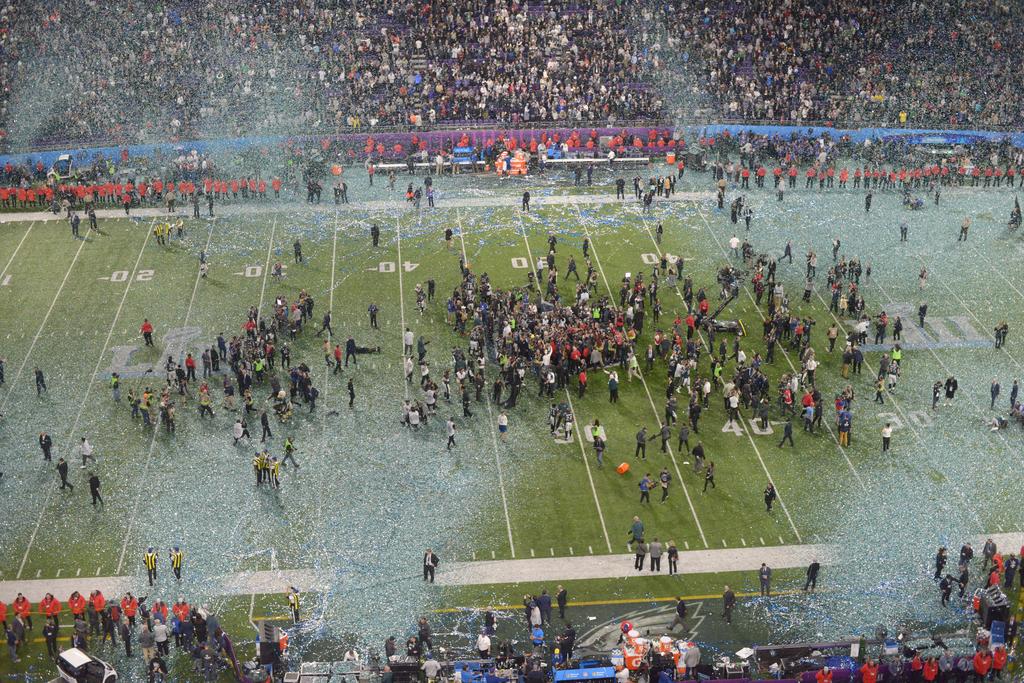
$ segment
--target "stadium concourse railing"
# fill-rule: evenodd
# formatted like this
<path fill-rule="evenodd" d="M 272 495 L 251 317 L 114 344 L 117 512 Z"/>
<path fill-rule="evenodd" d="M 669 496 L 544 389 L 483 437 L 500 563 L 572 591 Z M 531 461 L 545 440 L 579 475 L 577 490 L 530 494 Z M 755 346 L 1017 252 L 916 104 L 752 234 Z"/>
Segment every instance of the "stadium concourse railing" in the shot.
<path fill-rule="evenodd" d="M 625 132 L 633 141 L 626 146 L 639 155 L 658 157 L 678 147 L 673 143 L 665 144 L 666 138 L 694 143 L 699 140 L 750 133 L 785 139 L 795 136 L 816 138 L 826 134 L 835 139 L 846 138 L 857 144 L 870 140 L 900 140 L 909 144 L 973 145 L 978 143 L 1007 141 L 1017 147 L 1024 148 L 1024 131 L 887 127 L 840 128 L 829 125 L 802 124 L 798 125 L 771 124 L 746 121 L 708 123 L 637 121 L 595 126 L 590 121 L 572 125 L 551 122 L 529 127 L 505 127 L 476 121 L 468 125 L 446 124 L 428 129 L 374 130 L 293 136 L 264 136 L 209 140 L 170 141 L 148 144 L 65 147 L 0 155 L 0 170 L 8 163 L 17 166 L 35 166 L 39 161 L 48 169 L 62 153 L 71 155 L 76 165 L 87 165 L 100 157 L 118 162 L 136 157 L 173 159 L 193 150 L 203 154 L 237 153 L 252 149 L 264 150 L 321 145 L 324 150 L 338 156 L 323 161 L 337 160 L 343 163 L 361 163 L 369 156 L 384 162 L 405 161 L 411 152 L 423 145 L 428 152 L 456 145 L 467 137 L 471 146 L 483 147 L 500 136 L 513 139 L 524 147 L 546 135 L 566 140 L 576 131 L 584 141 L 593 129 L 604 140 Z"/>

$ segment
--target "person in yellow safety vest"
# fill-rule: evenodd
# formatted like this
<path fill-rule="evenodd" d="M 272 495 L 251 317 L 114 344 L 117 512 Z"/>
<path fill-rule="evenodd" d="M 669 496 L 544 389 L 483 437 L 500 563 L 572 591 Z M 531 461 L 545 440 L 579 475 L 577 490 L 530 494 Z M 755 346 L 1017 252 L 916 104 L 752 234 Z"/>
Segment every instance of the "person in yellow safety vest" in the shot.
<path fill-rule="evenodd" d="M 280 464 L 276 457 L 276 456 L 270 458 L 266 465 L 271 486 L 276 489 L 280 489 Z"/>
<path fill-rule="evenodd" d="M 171 567 L 176 579 L 181 582 L 181 572 L 183 560 L 183 554 L 180 550 L 179 546 L 174 546 L 172 550 L 169 553 Z"/>
<path fill-rule="evenodd" d="M 144 564 L 146 567 L 148 575 L 148 581 L 150 586 L 153 586 L 158 574 L 156 570 L 157 564 L 157 556 L 153 548 L 149 546 L 144 554 Z"/>
<path fill-rule="evenodd" d="M 264 478 L 264 457 L 261 452 L 257 452 L 252 461 L 253 470 L 256 478 L 256 483 L 257 487 L 261 486 Z"/>
<path fill-rule="evenodd" d="M 289 606 L 294 624 L 300 622 L 300 611 L 299 590 L 295 587 L 291 587 L 287 597 Z"/>

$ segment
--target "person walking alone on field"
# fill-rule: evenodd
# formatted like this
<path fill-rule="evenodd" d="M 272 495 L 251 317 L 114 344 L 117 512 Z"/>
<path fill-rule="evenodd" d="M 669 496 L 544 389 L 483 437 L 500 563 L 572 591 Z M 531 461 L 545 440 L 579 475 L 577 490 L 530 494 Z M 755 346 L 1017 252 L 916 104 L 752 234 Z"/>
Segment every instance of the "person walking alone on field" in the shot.
<path fill-rule="evenodd" d="M 81 469 L 85 469 L 87 466 L 87 461 L 91 460 L 96 463 L 96 459 L 93 455 L 94 450 L 93 447 L 86 437 L 82 437 L 79 448 L 79 452 L 82 460 Z"/>
<path fill-rule="evenodd" d="M 817 578 L 820 570 L 820 564 L 816 559 L 811 562 L 806 571 L 806 580 L 804 588 L 805 592 L 809 590 L 813 592 L 816 587 Z"/>
<path fill-rule="evenodd" d="M 98 476 L 94 472 L 89 472 L 89 477 L 88 482 L 92 499 L 92 505 L 95 506 L 98 502 L 102 507 L 104 503 L 100 493 L 101 484 Z"/>
<path fill-rule="evenodd" d="M 773 504 L 777 497 L 777 493 L 773 484 L 769 482 L 766 487 L 763 494 L 766 511 L 767 512 L 771 513 Z"/>
<path fill-rule="evenodd" d="M 726 622 L 727 624 L 731 624 L 731 616 L 736 603 L 736 599 L 735 594 L 728 585 L 725 584 L 723 594 L 723 610 L 722 617 Z"/>
<path fill-rule="evenodd" d="M 762 597 L 770 597 L 771 578 L 772 572 L 771 568 L 765 563 L 762 563 L 759 573 L 760 593 Z"/>
<path fill-rule="evenodd" d="M 435 571 L 440 561 L 437 555 L 429 548 L 427 548 L 423 557 L 423 580 L 428 581 L 432 584 L 434 583 Z"/>
<path fill-rule="evenodd" d="M 61 481 L 61 490 L 67 488 L 73 493 L 74 486 L 68 482 L 68 464 L 61 456 L 57 461 L 56 469 Z"/>
<path fill-rule="evenodd" d="M 702 493 L 706 493 L 709 484 L 713 490 L 716 486 L 714 479 L 714 471 L 715 467 L 714 462 L 709 460 L 706 466 L 705 471 L 704 487 Z"/>

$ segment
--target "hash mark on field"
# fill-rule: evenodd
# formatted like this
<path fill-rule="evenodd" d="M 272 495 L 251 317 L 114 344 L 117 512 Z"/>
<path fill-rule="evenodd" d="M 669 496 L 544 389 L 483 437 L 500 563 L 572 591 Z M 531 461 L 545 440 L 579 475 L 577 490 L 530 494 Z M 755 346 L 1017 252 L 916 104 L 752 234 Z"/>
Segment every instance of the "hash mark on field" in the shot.
<path fill-rule="evenodd" d="M 777 538 L 779 538 L 779 542 L 784 545 L 786 543 L 781 535 Z"/>
<path fill-rule="evenodd" d="M 62 572 L 62 569 L 58 569 L 56 573 L 56 578 L 59 578 Z"/>
<path fill-rule="evenodd" d="M 531 548 L 530 550 L 531 554 L 531 557 L 535 557 L 535 553 L 534 549 Z"/>
<path fill-rule="evenodd" d="M 741 538 L 741 542 L 744 547 L 748 546 L 747 545 L 745 539 Z"/>
<path fill-rule="evenodd" d="M 818 534 L 814 534 L 814 539 L 815 537 L 816 542 L 820 543 L 821 541 L 821 539 L 819 535 Z"/>
<path fill-rule="evenodd" d="M 553 548 L 550 548 L 550 554 L 553 558 L 554 556 L 554 552 Z"/>
<path fill-rule="evenodd" d="M 684 545 L 687 550 L 691 549 L 687 541 L 684 541 Z"/>
<path fill-rule="evenodd" d="M 588 550 L 591 555 L 593 554 L 593 550 L 592 546 L 588 546 Z"/>
<path fill-rule="evenodd" d="M 722 541 L 723 548 L 724 547 L 728 547 L 726 542 L 724 538 Z"/>
<path fill-rule="evenodd" d="M 569 550 L 570 555 L 574 555 L 574 552 L 572 547 L 570 545 Z"/>
<path fill-rule="evenodd" d="M 472 558 L 475 562 L 476 558 L 476 554 L 474 550 L 472 553 Z"/>
<path fill-rule="evenodd" d="M 41 576 L 41 569 L 37 570 L 36 578 L 40 578 Z"/>
<path fill-rule="evenodd" d="M 759 538 L 761 545 L 765 545 L 765 541 L 764 541 L 763 537 L 759 537 Z"/>
<path fill-rule="evenodd" d="M 7 286 L 9 285 L 12 278 L 12 274 L 7 274 L 4 278 L 2 282 L 0 282 L 0 286 Z"/>
<path fill-rule="evenodd" d="M 96 573 L 95 576 L 100 576 L 101 571 L 102 567 L 97 567 Z"/>
<path fill-rule="evenodd" d="M 76 573 L 76 577 L 79 577 L 81 574 L 81 568 L 78 568 Z"/>
<path fill-rule="evenodd" d="M 996 525 L 999 532 L 1003 532 L 1004 530 L 1002 526 L 998 524 Z"/>
<path fill-rule="evenodd" d="M 492 558 L 493 559 L 497 558 L 496 557 L 495 551 L 492 550 L 491 552 Z"/>

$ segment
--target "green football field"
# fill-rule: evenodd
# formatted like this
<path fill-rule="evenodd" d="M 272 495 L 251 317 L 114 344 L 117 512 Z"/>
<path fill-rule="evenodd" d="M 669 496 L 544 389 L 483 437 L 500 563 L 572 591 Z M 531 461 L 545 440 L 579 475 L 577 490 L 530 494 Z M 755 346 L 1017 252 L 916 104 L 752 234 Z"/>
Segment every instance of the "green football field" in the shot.
<path fill-rule="evenodd" d="M 354 205 L 282 203 L 222 208 L 216 220 L 186 220 L 187 236 L 156 245 L 151 218 L 107 218 L 84 240 L 72 240 L 65 222 L 6 222 L 0 228 L 0 356 L 6 359 L 0 426 L 5 511 L 0 580 L 83 578 L 131 575 L 146 580 L 140 557 L 148 545 L 162 553 L 158 593 L 216 598 L 218 577 L 250 569 L 312 569 L 332 576 L 332 588 L 317 600 L 327 632 L 377 635 L 404 630 L 422 610 L 452 606 L 418 579 L 420 556 L 426 545 L 436 549 L 445 562 L 623 553 L 632 516 L 641 515 L 649 533 L 689 550 L 830 543 L 839 550 L 834 603 L 820 607 L 830 634 L 904 618 L 941 622 L 928 567 L 937 545 L 957 547 L 969 537 L 1024 529 L 1024 512 L 1018 504 L 1021 429 L 989 432 L 991 415 L 1007 412 L 1010 386 L 1024 359 L 1020 237 L 1005 232 L 1012 192 L 952 189 L 920 212 L 904 212 L 895 193 L 877 193 L 869 214 L 858 191 L 792 191 L 781 204 L 769 190 L 747 192 L 755 217 L 749 234 L 714 207 L 709 176 L 690 175 L 679 189 L 707 193 L 692 201 L 658 202 L 647 217 L 634 202 L 614 202 L 613 178 L 603 176 L 594 188 L 572 189 L 570 178 L 438 180 L 439 206 L 418 211 L 381 189 L 353 188 Z M 584 429 L 569 444 L 553 441 L 547 427 L 548 406 L 529 376 L 521 403 L 509 412 L 509 439 L 498 439 L 496 405 L 474 401 L 469 419 L 455 400 L 416 433 L 399 426 L 402 400 L 422 393 L 404 382 L 402 328 L 427 338 L 433 378 L 451 365 L 451 349 L 468 344 L 445 321 L 445 300 L 459 281 L 460 257 L 499 288 L 521 287 L 554 233 L 560 271 L 572 254 L 585 274 L 582 243 L 588 237 L 598 280 L 594 296 L 616 299 L 624 273 L 649 272 L 663 253 L 684 257 L 686 273 L 718 303 L 717 269 L 733 259 L 726 246 L 733 232 L 777 259 L 791 239 L 796 261 L 778 266 L 793 311 L 813 318 L 818 382 L 828 402 L 849 382 L 856 394 L 852 445 L 840 448 L 831 411 L 813 436 L 794 423 L 796 448 L 779 448 L 781 418 L 774 406 L 769 434 L 755 429 L 749 414 L 728 426 L 718 389 L 690 444 L 700 440 L 716 466 L 717 487 L 706 492 L 685 451 L 660 452 L 658 437 L 667 392 L 664 360 L 632 383 L 621 371 L 620 402 L 609 404 L 606 374 L 594 369 L 587 392 L 556 391 L 555 401 L 569 403 L 580 428 L 599 418 L 609 437 L 602 469 Z M 163 386 L 162 360 L 212 346 L 218 333 L 238 336 L 250 305 L 267 314 L 277 296 L 293 301 L 302 289 L 315 299 L 313 320 L 291 344 L 293 362 L 307 362 L 321 395 L 314 413 L 300 405 L 285 425 L 272 420 L 271 452 L 281 458 L 285 435 L 295 439 L 300 468 L 286 468 L 279 491 L 255 488 L 250 462 L 259 440 L 259 420 L 248 418 L 253 441 L 234 447 L 230 429 L 237 415 L 220 407 L 220 375 L 212 380 L 216 417 L 199 418 L 196 401 L 179 402 L 176 434 L 143 426 L 110 396 L 110 370 L 122 366 L 122 391 Z M 841 254 L 871 263 L 872 277 L 862 283 L 869 314 L 900 314 L 907 327 L 902 381 L 882 406 L 871 401 L 880 350 L 869 346 L 863 374 L 839 377 L 839 352 L 826 353 L 823 334 L 831 321 L 824 282 L 834 236 L 842 240 Z M 337 375 L 324 365 L 317 324 L 327 309 L 333 314 L 334 341 L 382 348 Z M 743 351 L 764 353 L 760 312 L 746 286 L 721 316 L 744 322 Z M 44 463 L 35 439 L 45 429 L 71 465 L 75 493 L 61 491 L 52 464 Z M 637 481 L 666 467 L 674 479 L 667 503 L 640 506 Z M 662 321 L 646 320 L 639 350 L 685 308 L 680 292 L 661 288 Z M 931 411 L 931 384 L 954 374 L 960 383 L 954 405 Z M 804 303 L 802 256 L 811 247 L 820 256 L 814 296 Z M 185 580 L 180 588 L 167 577 L 166 550 L 176 544 L 186 552 Z M 772 384 L 801 365 L 788 346 L 767 369 Z M 100 475 L 106 505 L 96 510 L 88 503 L 86 471 Z M 438 293 L 422 315 L 416 308 L 415 286 L 434 279 Z M 82 471 L 75 446 L 83 435 L 94 445 L 99 461 Z M 644 424 L 651 435 L 645 462 L 634 459 L 634 433 Z M 1006 347 L 994 349 L 991 330 L 1002 319 L 1011 327 Z M 446 452 L 443 419 L 455 415 L 458 445 Z M 892 452 L 880 454 L 880 429 L 887 421 L 895 427 Z M 138 329 L 145 317 L 156 327 L 155 347 L 144 347 Z M 766 514 L 761 493 L 771 481 L 780 495 L 774 510 Z M 966 214 L 974 219 L 969 243 L 956 243 L 957 228 Z M 49 391 L 36 397 L 33 368 L 44 370 Z M 528 187 L 535 196 L 531 213 L 519 211 L 519 194 Z M 1004 387 L 995 410 L 990 409 L 989 386 L 996 377 Z M 926 328 L 917 329 L 916 309 L 923 300 L 930 306 Z M 380 307 L 380 330 L 369 329 L 367 306 Z M 198 278 L 199 251 L 209 254 L 209 276 Z M 293 263 L 292 243 L 300 239 L 306 262 Z M 910 242 L 898 242 L 899 221 L 910 223 Z M 556 198 L 590 194 L 601 200 L 567 203 Z M 576 281 L 562 281 L 560 294 L 571 301 Z M 368 231 L 376 223 L 382 244 L 372 248 Z M 345 386 L 351 377 L 357 397 L 350 409 Z M 287 266 L 281 280 L 270 275 L 277 261 Z M 266 382 L 254 394 L 268 409 Z M 456 234 L 450 250 L 442 237 L 449 226 Z M 918 287 L 921 267 L 929 270 L 926 288 Z M 666 228 L 660 245 L 654 237 L 658 221 Z M 623 461 L 632 466 L 625 477 L 614 470 Z"/>

